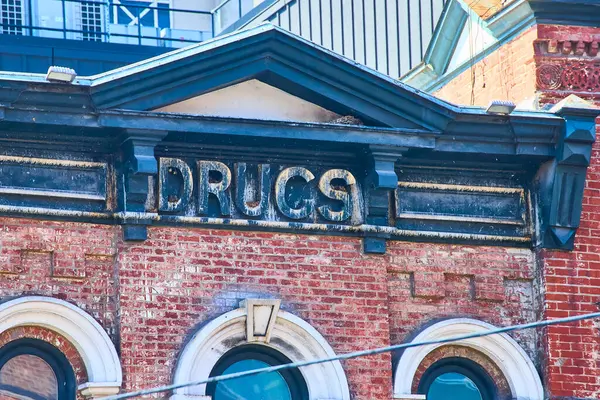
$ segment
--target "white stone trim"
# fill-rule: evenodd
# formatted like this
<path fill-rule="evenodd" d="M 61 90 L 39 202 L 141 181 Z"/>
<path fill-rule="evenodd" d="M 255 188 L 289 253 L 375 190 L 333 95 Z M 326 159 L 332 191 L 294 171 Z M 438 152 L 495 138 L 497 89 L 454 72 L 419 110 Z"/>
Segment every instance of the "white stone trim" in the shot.
<path fill-rule="evenodd" d="M 174 376 L 173 384 L 202 380 L 208 378 L 211 371 L 223 354 L 235 347 L 246 343 L 246 308 L 238 308 L 211 321 L 197 332 L 183 350 L 178 362 Z M 270 342 L 261 344 L 277 350 L 294 362 L 335 356 L 334 352 L 322 335 L 308 323 L 290 313 L 280 310 L 277 315 L 276 321 L 272 329 Z M 328 399 L 333 400 L 349 400 L 350 396 L 346 376 L 340 361 L 303 367 L 300 370 L 307 384 L 310 400 Z M 170 400 L 198 400 L 206 396 L 206 385 L 177 389 Z"/>
<path fill-rule="evenodd" d="M 544 392 L 538 372 L 526 353 L 515 340 L 503 333 L 455 342 L 451 344 L 469 347 L 486 355 L 497 365 L 508 381 L 513 398 L 521 400 L 544 400 Z M 404 351 L 396 368 L 394 382 L 394 398 L 400 398 L 411 393 L 412 383 L 417 369 L 425 357 L 434 350 L 448 344 L 435 344 L 411 348 Z M 413 339 L 413 342 L 432 341 L 462 335 L 488 331 L 497 328 L 485 322 L 466 318 L 459 318 L 446 320 L 430 326 Z"/>
<path fill-rule="evenodd" d="M 275 324 L 281 301 L 278 299 L 247 299 L 240 302 L 240 307 L 246 309 L 247 316 L 246 321 L 247 328 L 246 335 L 247 342 L 260 342 L 269 343 L 272 330 Z M 258 332 L 261 326 L 265 326 L 265 330 L 264 334 Z M 257 312 L 259 310 L 267 311 L 268 314 Z"/>
<path fill-rule="evenodd" d="M 122 381 L 122 373 L 121 364 L 114 345 L 105 331 L 91 316 L 79 308 L 67 302 L 54 298 L 38 296 L 28 296 L 14 299 L 0 304 L 0 333 L 16 327 L 29 326 L 36 326 L 43 327 L 58 333 L 64 337 L 76 348 L 84 363 L 88 377 L 88 382 L 80 386 L 80 390 L 89 396 L 93 396 L 97 393 L 117 393 L 120 389 Z"/>

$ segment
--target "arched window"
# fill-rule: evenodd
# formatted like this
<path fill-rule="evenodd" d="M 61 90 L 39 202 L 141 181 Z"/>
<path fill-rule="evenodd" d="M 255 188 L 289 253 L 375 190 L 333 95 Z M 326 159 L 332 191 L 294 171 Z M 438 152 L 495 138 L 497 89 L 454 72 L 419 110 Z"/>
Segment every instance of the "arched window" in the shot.
<path fill-rule="evenodd" d="M 178 361 L 173 380 L 175 384 L 206 379 L 211 376 L 254 369 L 271 365 L 334 357 L 335 353 L 322 335 L 306 322 L 290 313 L 279 309 L 279 302 L 262 299 L 246 299 L 240 308 L 226 313 L 206 323 L 185 346 Z M 246 384 L 236 380 L 227 385 L 217 383 L 176 389 L 170 400 L 192 400 L 206 397 L 212 400 L 245 399 L 338 400 L 351 400 L 345 373 L 339 361 L 305 366 L 299 370 L 281 371 L 271 374 L 249 376 Z"/>
<path fill-rule="evenodd" d="M 214 400 L 258 399 L 265 400 L 308 400 L 308 394 L 307 385 L 298 369 L 285 370 L 244 377 L 221 382 L 217 382 L 207 385 L 207 393 Z M 217 363 L 211 372 L 211 377 L 279 365 L 291 362 L 287 357 L 275 350 L 266 346 L 258 345 L 243 345 L 228 351 Z"/>
<path fill-rule="evenodd" d="M 20 339 L 11 342 L 0 348 L 0 398 L 17 399 L 48 400 L 74 400 L 76 391 L 75 376 L 72 368 L 68 360 L 60 351 L 50 344 L 41 340 L 33 339 Z"/>
<path fill-rule="evenodd" d="M 56 333 L 61 336 L 73 346 L 83 362 L 83 367 L 87 381 L 79 382 L 78 389 L 80 394 L 85 397 L 102 397 L 118 393 L 122 382 L 122 373 L 120 361 L 113 343 L 103 327 L 91 316 L 79 308 L 69 303 L 59 299 L 39 296 L 27 296 L 0 303 L 0 332 L 6 332 L 12 329 L 24 327 L 39 327 Z M 4 355 L 7 350 L 6 346 L 0 350 L 0 355 Z M 60 400 L 72 398 L 59 396 Z M 61 358 L 57 355 L 56 360 Z M 51 365 L 47 360 L 46 364 Z"/>
<path fill-rule="evenodd" d="M 496 388 L 493 380 L 482 367 L 469 359 L 456 357 L 451 357 L 440 360 L 436 362 L 427 369 L 419 382 L 418 393 L 426 395 L 427 400 L 492 400 L 496 399 Z"/>
<path fill-rule="evenodd" d="M 461 335 L 488 332 L 496 328 L 486 322 L 465 318 L 457 318 L 438 322 L 426 328 L 413 338 L 413 343 L 430 342 L 430 344 L 409 348 L 403 352 L 395 367 L 394 388 L 394 397 L 403 398 L 413 396 L 416 390 L 420 396 L 427 394 L 430 400 L 441 398 L 449 400 L 449 390 L 441 397 L 434 397 L 437 391 L 452 385 L 463 388 L 468 394 L 458 397 L 467 400 L 480 400 L 495 399 L 495 390 L 498 396 L 504 397 L 505 393 L 511 397 L 526 400 L 544 400 L 544 392 L 538 372 L 527 354 L 513 338 L 504 333 L 457 341 L 453 345 L 471 350 L 489 360 L 490 366 L 482 371 L 484 364 L 472 361 L 471 357 L 457 355 L 441 358 L 430 365 L 426 372 L 428 376 L 419 376 L 419 369 L 425 359 L 437 350 L 447 345 L 438 341 Z M 440 362 L 454 357 L 460 360 Z M 497 370 L 497 375 L 487 372 Z M 490 376 L 496 377 L 493 382 Z M 480 397 L 476 396 L 478 390 Z"/>

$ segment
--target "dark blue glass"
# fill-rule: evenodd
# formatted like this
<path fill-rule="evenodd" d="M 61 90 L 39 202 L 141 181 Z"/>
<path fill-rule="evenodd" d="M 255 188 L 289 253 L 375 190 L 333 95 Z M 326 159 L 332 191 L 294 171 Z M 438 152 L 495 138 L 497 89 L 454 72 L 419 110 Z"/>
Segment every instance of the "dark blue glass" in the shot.
<path fill-rule="evenodd" d="M 462 374 L 454 372 L 445 373 L 437 377 L 434 382 L 430 385 L 427 395 L 427 400 L 482 400 L 481 394 L 478 388 L 472 380 Z"/>
<path fill-rule="evenodd" d="M 277 372 L 266 373 L 234 379 L 217 383 L 213 400 L 291 400 L 291 395 L 290 390 L 284 378 Z M 223 373 L 223 375 L 262 368 L 271 366 L 263 361 L 248 359 L 232 363 Z"/>

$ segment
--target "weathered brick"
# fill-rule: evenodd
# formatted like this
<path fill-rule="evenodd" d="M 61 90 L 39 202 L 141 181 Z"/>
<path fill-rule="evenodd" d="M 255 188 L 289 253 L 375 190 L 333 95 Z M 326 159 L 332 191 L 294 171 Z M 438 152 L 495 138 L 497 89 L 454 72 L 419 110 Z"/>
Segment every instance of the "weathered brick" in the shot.
<path fill-rule="evenodd" d="M 436 93 L 444 99 L 461 104 L 474 104 L 484 106 L 492 99 L 508 99 L 517 103 L 534 98 L 542 106 L 555 104 L 570 94 L 575 94 L 600 106 L 600 65 L 597 58 L 600 39 L 600 27 L 546 25 L 536 25 L 464 72 Z M 600 144 L 596 142 L 588 171 L 581 223 L 573 252 L 543 250 L 536 254 L 543 286 L 536 294 L 543 305 L 543 318 L 556 318 L 597 311 L 600 298 L 600 245 L 598 241 L 600 234 Z M 544 357 L 544 371 L 548 394 L 553 398 L 598 398 L 600 394 L 600 364 L 595 361 L 600 355 L 600 337 L 597 323 L 589 320 L 567 326 L 553 326 L 545 329 L 543 347 L 547 353 Z M 523 285 L 523 277 L 530 279 L 532 275 L 519 276 L 519 261 L 516 269 L 505 282 L 509 302 L 517 301 L 518 305 L 530 302 L 530 284 Z M 484 297 L 501 298 L 499 284 L 494 284 L 495 290 L 476 290 L 476 297 L 483 293 Z M 523 307 L 524 317 L 536 314 L 532 307 Z"/>

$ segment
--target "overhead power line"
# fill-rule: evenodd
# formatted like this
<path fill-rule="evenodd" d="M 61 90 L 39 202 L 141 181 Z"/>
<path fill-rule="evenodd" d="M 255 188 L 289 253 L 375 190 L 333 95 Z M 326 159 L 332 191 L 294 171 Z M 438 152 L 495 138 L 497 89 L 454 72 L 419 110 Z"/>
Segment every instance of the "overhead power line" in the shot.
<path fill-rule="evenodd" d="M 313 365 L 323 363 L 351 359 L 360 357 L 380 354 L 409 348 L 448 343 L 483 337 L 504 333 L 516 331 L 569 323 L 596 318 L 600 318 L 600 312 L 581 315 L 509 326 L 486 331 L 463 335 L 455 336 L 443 339 L 427 341 L 405 343 L 379 348 L 348 353 L 327 358 L 290 363 L 213 377 L 201 380 L 156 387 L 139 391 L 104 397 L 98 400 L 116 400 L 127 399 L 145 395 L 169 391 L 181 388 L 222 381 L 248 376 Z"/>

